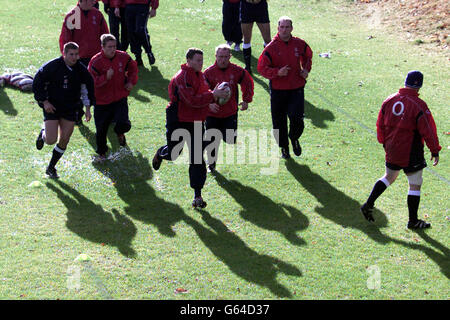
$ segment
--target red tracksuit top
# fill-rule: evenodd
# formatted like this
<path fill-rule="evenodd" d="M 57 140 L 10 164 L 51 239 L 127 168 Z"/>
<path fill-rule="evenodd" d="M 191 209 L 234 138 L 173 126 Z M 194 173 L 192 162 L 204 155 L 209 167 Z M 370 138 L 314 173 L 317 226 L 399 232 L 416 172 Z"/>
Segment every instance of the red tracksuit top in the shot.
<path fill-rule="evenodd" d="M 68 42 L 76 42 L 79 46 L 79 52 L 80 58 L 91 58 L 101 50 L 101 44 L 100 39 L 101 35 L 109 33 L 108 27 L 102 13 L 98 9 L 94 8 L 88 11 L 87 16 L 83 11 L 78 5 L 68 13 L 65 18 L 62 27 L 60 35 L 59 42 L 61 52 L 62 54 L 64 45 Z"/>
<path fill-rule="evenodd" d="M 159 0 L 110 0 L 111 6 L 112 7 L 116 8 L 117 7 L 123 7 L 124 5 L 133 4 L 150 4 L 150 7 L 155 10 L 159 7 Z"/>
<path fill-rule="evenodd" d="M 111 59 L 107 58 L 102 51 L 96 54 L 91 60 L 89 64 L 88 69 L 94 80 L 96 103 L 98 105 L 106 105 L 117 101 L 128 96 L 130 92 L 124 88 L 126 81 L 136 85 L 138 78 L 138 72 L 137 63 L 125 52 L 117 50 L 115 56 Z M 106 76 L 107 72 L 111 67 L 114 71 L 113 77 L 108 81 Z"/>
<path fill-rule="evenodd" d="M 225 104 L 221 106 L 218 113 L 213 113 L 211 112 L 207 115 L 212 117 L 223 118 L 228 117 L 237 113 L 238 111 L 238 101 L 239 97 L 238 84 L 241 84 L 242 100 L 248 103 L 252 102 L 254 91 L 254 83 L 252 78 L 246 70 L 236 64 L 230 63 L 226 69 L 220 69 L 215 62 L 213 65 L 207 68 L 204 72 L 205 77 L 209 84 L 210 89 L 214 89 L 216 85 L 222 82 L 229 82 L 232 94 L 229 101 Z"/>
<path fill-rule="evenodd" d="M 186 64 L 183 64 L 180 71 L 177 72 L 173 78 L 172 78 L 168 88 L 170 101 L 167 108 L 177 108 L 177 117 L 179 122 L 184 122 L 205 121 L 209 108 L 209 104 L 214 102 L 214 97 L 202 72 L 197 72 Z"/>
<path fill-rule="evenodd" d="M 278 33 L 265 48 L 259 58 L 257 68 L 259 73 L 264 77 L 271 80 L 272 89 L 279 90 L 291 90 L 300 88 L 305 86 L 306 80 L 299 74 L 302 68 L 310 72 L 312 65 L 312 56 L 313 54 L 311 49 L 304 40 L 292 36 L 287 43 L 281 40 Z M 289 64 L 290 68 L 288 75 L 283 77 L 279 77 L 278 74 L 279 69 Z"/>
<path fill-rule="evenodd" d="M 419 144 L 420 150 L 423 150 L 423 142 L 425 141 L 427 146 L 433 155 L 438 155 L 441 148 L 439 144 L 435 122 L 429 109 L 426 103 L 418 97 L 419 95 L 417 91 L 407 88 L 401 88 L 399 92 L 388 97 L 383 103 L 377 119 L 377 138 L 379 142 L 384 145 L 386 156 L 386 162 L 397 165 L 401 167 L 408 167 L 412 149 L 418 150 L 413 144 Z"/>
<path fill-rule="evenodd" d="M 126 6 L 125 1 L 121 0 L 102 0 L 105 1 L 109 2 L 110 9 L 111 8 L 124 8 Z"/>

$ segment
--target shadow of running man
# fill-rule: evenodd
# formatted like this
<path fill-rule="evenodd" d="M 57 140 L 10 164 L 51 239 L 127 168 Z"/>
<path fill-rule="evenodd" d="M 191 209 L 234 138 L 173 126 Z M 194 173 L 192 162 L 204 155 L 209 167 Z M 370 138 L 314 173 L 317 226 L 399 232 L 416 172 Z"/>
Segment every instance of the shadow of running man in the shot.
<path fill-rule="evenodd" d="M 9 97 L 6 91 L 2 88 L 0 88 L 0 108 L 6 115 L 13 116 L 17 116 L 18 112 L 14 107 L 12 102 Z"/>
<path fill-rule="evenodd" d="M 278 273 L 299 277 L 303 275 L 297 267 L 270 256 L 260 254 L 248 247 L 245 242 L 234 233 L 229 231 L 227 227 L 219 219 L 212 217 L 206 210 L 195 210 L 201 214 L 203 221 L 208 225 L 209 229 L 194 219 L 186 215 L 184 221 L 194 229 L 198 236 L 208 249 L 234 273 L 238 276 L 247 281 L 269 289 L 275 295 L 280 298 L 284 297 L 288 298 L 293 296 L 289 290 L 281 284 L 277 282 L 276 278 Z"/>
<path fill-rule="evenodd" d="M 144 68 L 139 69 L 139 80 L 136 85 L 131 92 L 131 96 L 137 100 L 146 103 L 152 102 L 147 96 L 140 93 L 141 90 L 145 92 L 149 95 L 157 96 L 168 101 L 169 100 L 168 91 L 168 87 L 171 79 L 165 79 L 160 71 L 157 66 L 152 66 L 151 71 Z"/>
<path fill-rule="evenodd" d="M 102 163 L 94 162 L 93 165 L 97 170 L 110 179 L 116 189 L 118 195 L 126 204 L 125 211 L 127 215 L 146 224 L 150 224 L 155 226 L 161 234 L 172 238 L 176 235 L 172 227 L 184 218 L 184 212 L 182 208 L 175 204 L 168 202 L 161 198 L 157 197 L 155 190 L 148 183 L 153 177 L 152 171 L 148 159 L 138 152 L 133 152 L 127 148 L 121 148 L 116 158 L 113 154 L 112 159 Z"/>
<path fill-rule="evenodd" d="M 53 182 L 58 185 L 58 187 L 52 183 L 47 182 L 47 187 L 56 193 L 59 199 L 63 202 L 67 209 L 67 218 L 66 225 L 68 229 L 86 240 L 96 243 L 117 247 L 121 254 L 127 257 L 133 257 L 137 254 L 131 246 L 132 239 L 135 237 L 137 230 L 132 221 L 113 208 L 112 213 L 106 211 L 100 206 L 82 195 L 76 190 L 58 179 Z"/>
<path fill-rule="evenodd" d="M 124 209 L 127 215 L 146 224 L 150 224 L 156 226 L 159 232 L 165 236 L 172 237 L 176 235 L 172 228 L 175 224 L 183 219 L 184 213 L 183 209 L 177 205 L 166 201 L 156 196 L 156 192 L 148 182 L 153 179 L 153 173 L 148 159 L 143 156 L 140 152 L 134 152 L 127 147 L 119 147 L 115 134 L 110 126 L 108 133 L 108 139 L 111 144 L 111 150 L 108 156 L 108 160 L 103 162 L 92 161 L 93 167 L 110 180 L 116 189 L 118 195 L 127 205 Z M 87 126 L 80 126 L 78 129 L 95 151 L 96 148 L 95 135 Z"/>
<path fill-rule="evenodd" d="M 306 229 L 309 224 L 308 218 L 297 209 L 287 205 L 276 203 L 253 188 L 246 186 L 235 180 L 228 180 L 216 170 L 213 174 L 219 186 L 229 193 L 243 208 L 240 212 L 240 216 L 244 219 L 252 223 L 261 228 L 268 230 L 272 230 L 281 233 L 292 245 L 306 245 L 305 241 L 297 235 L 297 232 Z"/>
<path fill-rule="evenodd" d="M 436 251 L 429 247 L 414 243 L 407 243 L 401 240 L 390 238 L 395 243 L 400 244 L 408 248 L 422 251 L 441 268 L 441 272 L 450 280 L 450 250 L 444 245 L 437 241 L 431 237 L 423 230 L 412 230 L 416 233 L 426 242 L 438 250 Z"/>
<path fill-rule="evenodd" d="M 305 118 L 306 118 L 310 119 L 312 124 L 316 127 L 324 129 L 329 128 L 325 121 L 332 121 L 336 120 L 334 114 L 330 111 L 326 109 L 321 109 L 315 106 L 309 102 L 310 101 L 305 100 L 304 108 L 305 112 Z"/>
<path fill-rule="evenodd" d="M 303 187 L 320 202 L 321 206 L 315 208 L 315 211 L 324 217 L 340 225 L 345 228 L 359 229 L 365 233 L 370 237 L 377 242 L 384 244 L 389 241 L 386 236 L 381 233 L 378 228 L 387 226 L 387 217 L 381 212 L 376 209 L 376 218 L 375 225 L 368 225 L 359 213 L 360 204 L 356 201 L 334 187 L 327 181 L 319 175 L 311 171 L 308 166 L 299 164 L 292 159 L 286 160 L 286 168 Z"/>
<path fill-rule="evenodd" d="M 376 242 L 383 244 L 387 244 L 391 242 L 401 245 L 408 249 L 419 250 L 424 253 L 440 267 L 443 274 L 448 278 L 450 277 L 450 254 L 449 249 L 432 238 L 423 231 L 416 231 L 426 242 L 435 247 L 438 251 L 426 246 L 393 238 L 383 234 L 378 228 L 387 227 L 387 217 L 380 211 L 375 209 L 374 214 L 376 221 L 370 224 L 365 220 L 360 212 L 360 204 L 342 192 L 336 189 L 320 176 L 311 171 L 308 166 L 297 164 L 292 158 L 285 163 L 288 170 L 294 177 L 311 195 L 315 196 L 322 205 L 314 210 L 325 218 L 335 222 L 345 228 L 349 227 L 354 229 L 358 229 L 365 233 Z"/>

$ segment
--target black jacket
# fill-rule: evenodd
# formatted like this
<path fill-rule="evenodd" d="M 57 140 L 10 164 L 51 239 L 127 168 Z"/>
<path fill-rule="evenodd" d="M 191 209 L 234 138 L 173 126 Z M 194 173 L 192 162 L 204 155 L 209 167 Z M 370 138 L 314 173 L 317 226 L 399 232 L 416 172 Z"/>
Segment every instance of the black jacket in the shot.
<path fill-rule="evenodd" d="M 72 67 L 68 67 L 65 63 L 63 57 L 61 57 L 49 61 L 42 66 L 34 77 L 33 86 L 34 97 L 41 107 L 43 107 L 42 101 L 48 100 L 56 109 L 75 108 L 81 105 L 80 97 L 81 84 L 85 84 L 88 91 L 88 96 L 91 106 L 95 104 L 94 86 L 92 77 L 84 65 L 78 62 Z"/>

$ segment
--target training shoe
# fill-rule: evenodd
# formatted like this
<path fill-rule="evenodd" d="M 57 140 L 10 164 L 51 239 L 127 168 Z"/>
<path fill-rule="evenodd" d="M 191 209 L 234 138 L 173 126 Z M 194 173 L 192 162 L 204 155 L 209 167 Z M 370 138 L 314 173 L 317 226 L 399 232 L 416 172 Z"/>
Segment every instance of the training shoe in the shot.
<path fill-rule="evenodd" d="M 365 203 L 361 206 L 360 210 L 363 215 L 364 215 L 365 219 L 371 222 L 373 222 L 375 221 L 372 214 L 373 210 L 373 206 L 371 207 L 366 203 Z"/>
<path fill-rule="evenodd" d="M 57 171 L 55 167 L 47 167 L 46 172 L 46 174 L 50 177 L 48 178 L 54 179 L 58 179 L 59 177 L 57 173 Z"/>
<path fill-rule="evenodd" d="M 136 56 L 136 59 L 135 60 L 137 64 L 137 66 L 141 66 L 143 65 L 143 61 L 141 57 L 142 56 Z"/>
<path fill-rule="evenodd" d="M 154 55 L 151 51 L 147 54 L 149 61 L 150 65 L 151 65 L 155 64 L 155 60 L 156 60 Z"/>
<path fill-rule="evenodd" d="M 420 220 L 418 220 L 414 222 L 409 221 L 407 225 L 407 228 L 410 229 L 421 229 L 430 228 L 431 226 L 431 224 L 419 219 Z"/>
<path fill-rule="evenodd" d="M 118 140 L 120 146 L 125 147 L 127 143 L 126 142 L 126 138 L 124 134 L 117 134 Z"/>
<path fill-rule="evenodd" d="M 37 150 L 41 150 L 43 148 L 44 144 L 43 136 L 44 130 L 45 129 L 41 129 L 41 130 L 36 140 L 36 146 Z"/>
<path fill-rule="evenodd" d="M 241 51 L 240 48 L 240 44 L 238 44 L 236 43 L 234 47 L 234 51 L 236 52 L 240 52 Z"/>
<path fill-rule="evenodd" d="M 302 152 L 302 149 L 300 145 L 298 140 L 294 140 L 296 141 L 292 141 L 293 151 L 296 156 L 300 156 Z"/>
<path fill-rule="evenodd" d="M 291 157 L 289 151 L 289 149 L 287 148 L 281 148 L 281 152 L 283 160 L 284 159 L 290 159 Z"/>
<path fill-rule="evenodd" d="M 204 208 L 208 205 L 207 204 L 202 198 L 203 197 L 197 197 L 193 200 L 192 205 L 192 207 L 197 208 Z"/>
<path fill-rule="evenodd" d="M 159 155 L 159 148 L 157 152 L 156 152 L 154 157 L 152 161 L 152 166 L 155 171 L 159 170 L 160 167 L 163 160 Z"/>

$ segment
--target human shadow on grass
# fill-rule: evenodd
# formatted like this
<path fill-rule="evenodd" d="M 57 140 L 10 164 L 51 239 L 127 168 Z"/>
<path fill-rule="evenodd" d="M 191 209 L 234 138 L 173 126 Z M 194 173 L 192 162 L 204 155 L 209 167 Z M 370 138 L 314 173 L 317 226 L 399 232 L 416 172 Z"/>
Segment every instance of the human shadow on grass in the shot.
<path fill-rule="evenodd" d="M 306 243 L 302 238 L 297 235 L 298 232 L 307 228 L 309 224 L 308 218 L 300 211 L 294 207 L 283 204 L 278 204 L 252 187 L 246 186 L 235 180 L 229 180 L 217 171 L 211 173 L 215 178 L 219 186 L 229 193 L 243 208 L 239 215 L 244 219 L 263 229 L 279 232 L 293 245 L 305 245 Z"/>
<path fill-rule="evenodd" d="M 302 276 L 302 272 L 295 266 L 268 255 L 260 254 L 248 247 L 246 243 L 233 232 L 230 231 L 222 221 L 211 216 L 210 213 L 204 210 L 195 210 L 201 214 L 203 221 L 207 224 L 208 228 L 196 220 L 186 215 L 184 219 L 187 224 L 192 227 L 200 239 L 210 251 L 234 273 L 238 276 L 247 281 L 269 289 L 275 296 L 288 298 L 292 297 L 291 292 L 285 287 L 277 282 L 276 278 L 278 273 L 299 277 Z"/>
<path fill-rule="evenodd" d="M 335 188 L 319 175 L 311 171 L 309 167 L 305 165 L 301 165 L 291 159 L 286 162 L 286 168 L 303 187 L 321 203 L 322 207 L 317 207 L 315 211 L 324 217 L 346 228 L 358 229 L 367 234 L 370 238 L 379 243 L 383 244 L 387 244 L 391 242 L 401 245 L 406 248 L 422 251 L 441 268 L 443 274 L 448 278 L 450 277 L 450 256 L 449 249 L 432 238 L 424 231 L 416 231 L 426 242 L 435 247 L 438 251 L 432 249 L 424 245 L 412 243 L 390 237 L 382 233 L 379 229 L 387 226 L 387 219 L 384 213 L 376 209 L 374 211 L 375 223 L 370 223 L 365 220 L 360 212 L 360 208 L 361 204 Z"/>
<path fill-rule="evenodd" d="M 417 233 L 423 240 L 438 250 L 433 250 L 433 249 L 423 245 L 414 243 L 409 243 L 393 238 L 390 239 L 395 243 L 397 243 L 411 249 L 423 251 L 426 255 L 438 265 L 439 265 L 443 274 L 450 280 L 450 250 L 444 245 L 437 241 L 427 234 L 427 231 L 423 230 L 414 230 L 413 232 Z"/>
<path fill-rule="evenodd" d="M 138 92 L 141 90 L 148 93 L 148 94 L 158 96 L 168 101 L 169 99 L 168 92 L 168 88 L 170 81 L 169 79 L 165 79 L 158 68 L 157 66 L 152 66 L 151 70 L 144 68 L 140 68 L 138 75 L 139 79 L 136 85 L 132 90 L 130 95 L 139 101 L 148 103 L 152 101 L 148 97 L 143 95 Z"/>
<path fill-rule="evenodd" d="M 375 209 L 375 225 L 368 225 L 360 213 L 360 204 L 356 201 L 331 185 L 331 184 L 319 175 L 310 170 L 308 166 L 299 164 L 292 158 L 286 161 L 286 168 L 303 187 L 320 202 L 321 206 L 315 208 L 315 211 L 324 217 L 340 225 L 345 228 L 359 229 L 365 233 L 371 238 L 377 242 L 384 244 L 390 241 L 379 230 L 380 227 L 386 227 L 388 222 L 386 216 L 381 212 Z"/>
<path fill-rule="evenodd" d="M 101 173 L 110 179 L 116 190 L 117 194 L 126 204 L 124 208 L 126 214 L 133 219 L 138 220 L 146 224 L 154 225 L 160 233 L 168 237 L 174 237 L 176 234 L 172 227 L 177 223 L 183 219 L 184 215 L 182 208 L 157 196 L 155 191 L 149 183 L 153 176 L 151 167 L 148 159 L 138 152 L 133 152 L 127 148 L 122 147 L 115 153 L 109 156 L 109 160 L 102 162 L 93 162 L 93 166 Z"/>
<path fill-rule="evenodd" d="M 13 116 L 17 116 L 18 112 L 14 107 L 13 104 L 5 90 L 2 88 L 0 88 L 0 107 L 3 112 L 7 115 Z"/>
<path fill-rule="evenodd" d="M 68 229 L 86 240 L 96 243 L 117 247 L 121 254 L 127 257 L 134 257 L 136 254 L 131 245 L 132 241 L 136 234 L 137 230 L 132 221 L 124 215 L 119 213 L 115 208 L 110 212 L 106 211 L 99 205 L 85 197 L 76 190 L 60 180 L 55 180 L 54 183 L 47 182 L 47 187 L 56 193 L 59 199 L 63 202 L 67 209 L 67 220 L 66 225 Z"/>
<path fill-rule="evenodd" d="M 334 114 L 330 111 L 326 109 L 321 109 L 315 106 L 309 102 L 310 101 L 305 100 L 304 109 L 305 114 L 305 118 L 310 119 L 312 124 L 316 127 L 324 129 L 329 128 L 325 121 L 333 121 L 336 119 L 335 118 Z"/>

